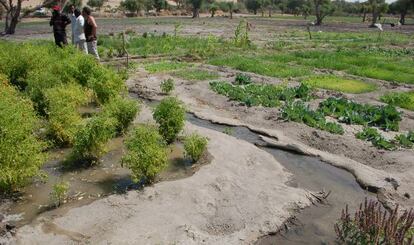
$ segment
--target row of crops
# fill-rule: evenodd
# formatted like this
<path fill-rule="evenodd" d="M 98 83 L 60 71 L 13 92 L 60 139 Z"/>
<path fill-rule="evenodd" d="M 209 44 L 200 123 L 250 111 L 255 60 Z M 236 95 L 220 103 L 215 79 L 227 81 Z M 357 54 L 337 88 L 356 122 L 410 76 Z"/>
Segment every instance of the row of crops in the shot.
<path fill-rule="evenodd" d="M 111 138 L 129 133 L 126 142 L 127 151 L 122 160 L 123 165 L 131 169 L 133 179 L 137 181 L 143 179 L 151 183 L 157 173 L 167 166 L 167 145 L 176 140 L 177 136 L 183 129 L 185 117 L 185 111 L 181 102 L 172 97 L 167 98 L 154 110 L 154 118 L 159 126 L 142 125 L 131 130 L 129 126 L 139 111 L 140 105 L 134 100 L 127 98 L 124 82 L 127 73 L 118 73 L 97 63 L 93 58 L 82 54 L 71 48 L 59 49 L 49 44 L 18 44 L 6 42 L 0 42 L 0 122 L 0 193 L 16 190 L 31 181 L 33 177 L 40 176 L 43 163 L 48 160 L 48 150 L 64 147 L 71 147 L 71 153 L 64 162 L 65 167 L 77 168 L 99 163 L 99 159 L 105 152 L 105 146 Z M 192 135 L 184 139 L 185 150 L 194 161 L 199 159 L 206 145 L 206 139 L 197 135 Z"/>
<path fill-rule="evenodd" d="M 237 74 L 234 82 L 230 83 L 222 81 L 216 81 L 210 82 L 210 88 L 217 93 L 226 96 L 231 100 L 240 102 L 244 105 L 249 106 L 280 107 L 280 117 L 284 120 L 303 123 L 311 127 L 326 131 L 335 134 L 344 134 L 344 129 L 340 123 L 347 124 L 360 125 L 364 126 L 363 131 L 356 134 L 357 138 L 369 141 L 378 148 L 382 149 L 393 150 L 400 147 L 407 148 L 412 148 L 414 141 L 414 132 L 409 132 L 406 134 L 399 134 L 393 139 L 386 139 L 376 128 L 386 131 L 399 131 L 399 124 L 402 119 L 401 114 L 394 105 L 380 105 L 360 104 L 344 98 L 331 97 L 321 102 L 317 109 L 311 109 L 306 102 L 312 99 L 314 88 L 303 83 L 295 87 L 289 87 L 280 85 L 262 84 L 252 83 L 251 79 L 247 76 L 242 74 Z M 328 117 L 336 120 L 327 121 Z"/>

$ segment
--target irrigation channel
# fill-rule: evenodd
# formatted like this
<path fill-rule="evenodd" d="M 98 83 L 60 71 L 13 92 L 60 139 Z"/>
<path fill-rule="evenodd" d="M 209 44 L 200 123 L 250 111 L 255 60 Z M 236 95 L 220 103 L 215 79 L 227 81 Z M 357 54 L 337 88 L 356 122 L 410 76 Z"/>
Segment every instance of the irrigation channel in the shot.
<path fill-rule="evenodd" d="M 316 192 L 323 191 L 330 194 L 322 203 L 318 203 L 297 213 L 293 218 L 288 221 L 282 229 L 274 234 L 259 238 L 256 243 L 261 245 L 274 244 L 333 244 L 335 240 L 334 224 L 339 217 L 342 209 L 347 203 L 351 211 L 367 198 L 376 198 L 373 194 L 361 188 L 352 175 L 348 172 L 325 163 L 314 157 L 305 156 L 264 146 L 259 135 L 244 127 L 235 127 L 213 123 L 196 117 L 188 112 L 187 121 L 195 125 L 226 133 L 234 137 L 251 143 L 273 155 L 284 167 L 294 175 L 289 185 L 306 189 Z M 115 194 L 121 194 L 129 190 L 143 188 L 138 184 L 133 184 L 129 175 L 129 170 L 121 167 L 120 162 L 123 150 L 123 137 L 114 138 L 109 144 L 108 152 L 101 160 L 100 164 L 87 168 L 68 171 L 61 167 L 63 159 L 71 150 L 65 149 L 52 152 L 52 160 L 46 163 L 43 169 L 50 177 L 45 181 L 37 181 L 23 190 L 22 195 L 8 205 L 0 204 L 0 213 L 7 213 L 6 218 L 17 226 L 21 226 L 32 221 L 41 214 L 48 216 L 59 216 L 72 208 L 81 206 L 108 195 Z M 192 167 L 192 163 L 184 158 L 183 146 L 178 142 L 170 146 L 169 163 L 168 168 L 160 174 L 158 181 L 173 180 L 190 176 L 196 171 Z M 70 183 L 69 201 L 58 208 L 54 209 L 50 196 L 53 184 L 62 180 Z M 147 101 L 148 106 L 152 107 L 156 103 Z"/>

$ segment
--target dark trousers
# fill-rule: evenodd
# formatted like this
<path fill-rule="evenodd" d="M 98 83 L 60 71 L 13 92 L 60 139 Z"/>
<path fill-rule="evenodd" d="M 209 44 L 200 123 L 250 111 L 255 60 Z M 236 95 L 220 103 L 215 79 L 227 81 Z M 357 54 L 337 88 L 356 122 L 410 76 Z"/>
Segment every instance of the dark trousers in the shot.
<path fill-rule="evenodd" d="M 67 44 L 67 39 L 66 32 L 54 32 L 54 34 L 55 44 L 60 47 L 63 48 L 63 45 L 67 45 L 68 43 Z"/>

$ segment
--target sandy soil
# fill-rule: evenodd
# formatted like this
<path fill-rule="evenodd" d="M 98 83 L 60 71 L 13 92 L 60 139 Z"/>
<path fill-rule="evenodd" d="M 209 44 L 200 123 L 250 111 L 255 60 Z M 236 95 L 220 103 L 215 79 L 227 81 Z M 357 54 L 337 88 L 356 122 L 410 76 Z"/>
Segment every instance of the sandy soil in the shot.
<path fill-rule="evenodd" d="M 307 154 L 320 156 L 326 154 L 325 159 L 337 166 L 348 170 L 353 173 L 361 184 L 374 190 L 387 189 L 386 199 L 389 204 L 398 202 L 407 207 L 414 207 L 414 200 L 406 197 L 414 197 L 414 150 L 383 151 L 373 147 L 371 143 L 356 139 L 354 134 L 363 128 L 359 126 L 342 124 L 345 130 L 345 135 L 334 135 L 327 132 L 315 129 L 299 123 L 280 121 L 278 114 L 278 109 L 258 107 L 245 107 L 236 102 L 228 101 L 226 97 L 217 94 L 209 89 L 208 81 L 189 82 L 175 77 L 176 85 L 175 95 L 185 102 L 188 109 L 202 117 L 216 122 L 234 125 L 244 125 L 268 135 L 274 136 L 287 144 L 294 144 Z M 127 82 L 132 91 L 136 91 L 152 99 L 160 99 L 159 92 L 159 82 L 172 76 L 165 74 L 150 75 L 141 69 L 134 78 Z M 401 127 L 403 131 L 414 128 L 414 120 L 412 116 L 412 112 L 404 111 Z M 216 68 L 222 78 L 232 81 L 236 73 L 230 69 Z M 379 103 L 371 96 L 359 95 L 350 97 L 360 102 Z M 278 83 L 278 79 L 256 76 L 260 82 Z M 391 179 L 398 181 L 398 186 L 392 186 Z M 319 93 L 321 98 L 326 97 L 331 93 Z M 206 70 L 211 70 L 215 67 L 202 65 Z M 385 85 L 379 91 L 387 90 Z"/>
<path fill-rule="evenodd" d="M 71 210 L 62 217 L 54 218 L 40 218 L 34 223 L 18 230 L 13 242 L 20 244 L 129 244 L 139 241 L 144 244 L 249 244 L 262 235 L 278 229 L 294 210 L 309 206 L 308 191 L 286 185 L 292 176 L 268 153 L 248 143 L 218 132 L 195 126 L 187 123 L 186 132 L 196 131 L 209 138 L 208 151 L 213 157 L 212 162 L 202 168 L 191 177 L 175 181 L 158 183 L 139 192 L 130 192 L 125 195 L 113 195 L 107 198 L 93 202 L 92 204 Z"/>

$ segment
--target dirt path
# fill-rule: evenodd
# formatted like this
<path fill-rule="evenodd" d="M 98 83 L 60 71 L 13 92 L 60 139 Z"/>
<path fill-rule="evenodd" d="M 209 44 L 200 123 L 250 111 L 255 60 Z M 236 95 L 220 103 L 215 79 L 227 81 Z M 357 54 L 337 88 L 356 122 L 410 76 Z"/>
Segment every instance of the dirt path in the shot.
<path fill-rule="evenodd" d="M 168 182 L 162 182 L 146 188 L 140 192 L 130 192 L 125 195 L 114 195 L 80 208 L 73 209 L 62 217 L 47 219 L 40 218 L 33 225 L 25 226 L 18 230 L 15 241 L 19 244 L 71 244 L 75 243 L 86 244 L 110 243 L 115 244 L 129 244 L 139 241 L 146 244 L 246 244 L 255 240 L 260 236 L 277 230 L 295 209 L 302 208 L 309 205 L 308 192 L 302 189 L 291 187 L 286 184 L 291 176 L 270 154 L 248 143 L 215 131 L 195 126 L 187 123 L 186 132 L 196 131 L 210 139 L 208 149 L 213 158 L 211 164 L 205 166 L 189 178 Z"/>

